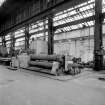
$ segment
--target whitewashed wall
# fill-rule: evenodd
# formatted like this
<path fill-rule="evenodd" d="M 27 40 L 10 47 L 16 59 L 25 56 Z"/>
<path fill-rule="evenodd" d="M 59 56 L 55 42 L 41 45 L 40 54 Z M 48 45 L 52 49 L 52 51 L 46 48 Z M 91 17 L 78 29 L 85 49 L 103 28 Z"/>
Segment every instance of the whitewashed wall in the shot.
<path fill-rule="evenodd" d="M 54 53 L 61 54 L 68 54 L 73 56 L 74 57 L 81 57 L 83 61 L 89 61 L 93 59 L 94 44 L 94 40 L 95 39 L 91 38 L 90 37 L 94 35 L 94 28 L 93 27 L 84 29 L 80 30 L 77 30 L 65 33 L 60 33 L 62 34 L 55 35 L 54 39 L 57 40 L 67 39 L 70 41 L 64 42 L 59 41 L 59 42 L 54 44 Z M 82 40 L 80 38 L 76 39 L 78 37 L 85 37 L 83 36 L 88 36 L 90 38 L 86 39 Z M 105 48 L 105 37 L 103 37 L 103 45 Z M 103 32 L 105 35 L 105 26 L 103 26 Z M 73 38 L 75 39 L 72 39 Z"/>

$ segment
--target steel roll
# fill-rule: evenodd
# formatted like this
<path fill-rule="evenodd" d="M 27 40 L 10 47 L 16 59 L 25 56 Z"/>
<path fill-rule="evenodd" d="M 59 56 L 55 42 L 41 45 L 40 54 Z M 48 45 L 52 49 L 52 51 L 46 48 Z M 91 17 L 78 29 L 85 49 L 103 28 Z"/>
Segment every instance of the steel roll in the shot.
<path fill-rule="evenodd" d="M 36 67 L 48 69 L 52 69 L 53 63 L 47 62 L 41 62 L 33 61 L 29 61 L 28 65 L 29 63 L 29 66 L 34 67 Z"/>
<path fill-rule="evenodd" d="M 57 55 L 31 55 L 31 57 L 30 57 L 32 61 L 38 60 L 42 60 L 51 61 L 63 62 L 63 56 Z"/>

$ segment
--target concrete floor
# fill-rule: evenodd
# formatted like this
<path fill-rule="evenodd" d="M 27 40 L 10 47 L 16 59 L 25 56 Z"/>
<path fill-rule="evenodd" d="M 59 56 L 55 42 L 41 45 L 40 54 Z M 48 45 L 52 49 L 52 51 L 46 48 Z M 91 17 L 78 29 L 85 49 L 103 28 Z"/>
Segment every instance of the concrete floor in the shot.
<path fill-rule="evenodd" d="M 105 105 L 105 81 L 101 81 L 96 78 L 95 76 L 87 77 L 84 76 L 79 78 L 67 81 L 60 81 L 38 75 L 38 73 L 28 73 L 21 71 L 12 71 L 5 68 L 7 67 L 1 66 L 0 67 L 0 105 Z"/>

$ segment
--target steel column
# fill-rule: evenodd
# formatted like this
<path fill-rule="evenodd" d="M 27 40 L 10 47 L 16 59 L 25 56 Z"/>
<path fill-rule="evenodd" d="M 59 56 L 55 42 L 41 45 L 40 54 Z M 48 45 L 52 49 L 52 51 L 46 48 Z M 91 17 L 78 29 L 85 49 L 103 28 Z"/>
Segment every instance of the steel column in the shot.
<path fill-rule="evenodd" d="M 94 37 L 94 60 L 95 66 L 94 64 L 94 69 L 98 71 L 101 70 L 102 70 L 103 66 L 103 59 L 102 48 L 103 44 L 102 39 L 102 0 L 95 0 L 95 22 Z"/>
<path fill-rule="evenodd" d="M 2 46 L 6 47 L 6 43 L 5 36 L 6 35 L 2 36 Z"/>
<path fill-rule="evenodd" d="M 43 19 L 43 23 L 44 31 L 43 29 L 44 35 L 44 39 L 46 42 L 46 21 L 47 20 Z"/>
<path fill-rule="evenodd" d="M 11 35 L 11 42 L 10 51 L 10 55 L 13 56 L 15 55 L 14 50 L 15 52 L 15 40 L 16 42 L 14 32 L 12 32 Z"/>
<path fill-rule="evenodd" d="M 51 13 L 48 17 L 48 53 L 49 55 L 53 54 L 54 50 L 54 33 L 53 20 L 53 15 Z"/>
<path fill-rule="evenodd" d="M 25 50 L 29 49 L 29 40 L 31 35 L 29 33 L 29 26 L 26 26 L 25 29 L 24 34 L 25 32 Z"/>

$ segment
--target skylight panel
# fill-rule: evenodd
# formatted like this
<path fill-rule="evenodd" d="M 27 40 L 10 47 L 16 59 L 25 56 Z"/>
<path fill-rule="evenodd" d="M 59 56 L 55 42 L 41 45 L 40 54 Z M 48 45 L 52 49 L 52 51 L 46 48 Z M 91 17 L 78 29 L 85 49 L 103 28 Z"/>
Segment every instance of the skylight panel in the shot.
<path fill-rule="evenodd" d="M 72 29 L 70 28 L 72 27 L 68 26 L 69 31 Z"/>
<path fill-rule="evenodd" d="M 35 34 L 33 35 L 31 35 L 30 40 L 30 42 L 32 38 L 37 38 L 37 35 Z"/>
<path fill-rule="evenodd" d="M 95 13 L 92 11 L 87 11 L 85 12 L 87 16 L 87 17 L 91 16 Z"/>
<path fill-rule="evenodd" d="M 53 21 L 55 21 L 59 19 L 59 17 L 57 16 L 53 18 Z"/>
<path fill-rule="evenodd" d="M 24 36 L 23 38 L 20 38 L 15 41 L 17 42 L 24 41 L 25 40 Z"/>
<path fill-rule="evenodd" d="M 8 49 L 11 45 L 11 42 L 9 41 L 10 42 L 6 42 L 6 46 Z"/>
<path fill-rule="evenodd" d="M 64 9 L 64 13 L 67 13 L 69 11 L 65 10 Z"/>
<path fill-rule="evenodd" d="M 57 31 L 57 33 L 62 32 L 61 29 L 57 29 L 56 33 Z"/>
<path fill-rule="evenodd" d="M 87 10 L 87 6 L 83 7 L 82 8 L 83 11 Z"/>
<path fill-rule="evenodd" d="M 82 24 L 78 24 L 78 27 L 82 28 L 84 26 Z"/>
<path fill-rule="evenodd" d="M 70 18 L 68 18 L 69 22 L 71 22 L 73 20 Z"/>
<path fill-rule="evenodd" d="M 89 5 L 91 9 L 92 8 L 94 7 L 94 4 L 91 4 Z"/>
<path fill-rule="evenodd" d="M 15 35 L 16 34 L 23 32 L 24 32 L 25 28 L 23 28 L 25 27 L 21 28 L 15 31 Z"/>
<path fill-rule="evenodd" d="M 19 31 L 16 31 L 15 34 L 16 35 L 20 33 Z"/>
<path fill-rule="evenodd" d="M 70 31 L 70 27 L 68 25 L 67 30 L 68 31 Z"/>
<path fill-rule="evenodd" d="M 63 12 L 60 12 L 55 15 L 56 16 L 61 15 Z"/>
<path fill-rule="evenodd" d="M 70 15 L 72 15 L 76 14 L 76 11 L 74 10 L 70 12 Z"/>
<path fill-rule="evenodd" d="M 77 25 L 72 25 L 71 28 L 73 29 L 77 29 L 78 28 Z"/>
<path fill-rule="evenodd" d="M 80 4 L 74 7 L 76 7 L 77 8 L 83 6 L 87 4 L 87 2 Z"/>
<path fill-rule="evenodd" d="M 90 27 L 92 25 L 91 22 L 87 22 L 89 25 Z"/>
<path fill-rule="evenodd" d="M 54 22 L 54 26 L 55 26 L 59 25 L 59 21 L 55 21 L 57 22 Z"/>
<path fill-rule="evenodd" d="M 58 17 L 62 18 L 65 18 L 67 15 L 67 13 L 64 14 Z"/>
<path fill-rule="evenodd" d="M 79 17 L 81 16 L 77 15 L 73 17 L 76 19 L 74 20 L 79 20 L 81 18 Z"/>
<path fill-rule="evenodd" d="M 11 41 L 7 41 L 6 44 L 11 44 Z"/>
<path fill-rule="evenodd" d="M 18 34 L 24 33 L 24 30 L 20 30 L 15 32 L 15 36 L 20 35 Z"/>
<path fill-rule="evenodd" d="M 90 8 L 87 6 L 81 8 L 79 9 L 82 13 L 82 11 L 85 11 Z"/>
<path fill-rule="evenodd" d="M 24 33 L 20 33 L 20 34 L 15 35 L 15 38 L 26 35 Z"/>
<path fill-rule="evenodd" d="M 59 33 L 58 29 L 57 31 L 56 29 L 55 34 Z"/>
<path fill-rule="evenodd" d="M 88 26 L 88 23 L 86 22 L 83 23 L 85 24 L 83 25 Z"/>
<path fill-rule="evenodd" d="M 64 27 L 63 29 L 64 33 L 66 31 L 66 27 Z"/>
<path fill-rule="evenodd" d="M 86 7 L 87 11 L 89 9 L 91 9 L 89 5 L 87 5 Z"/>
<path fill-rule="evenodd" d="M 43 22 L 38 23 L 39 26 L 42 26 L 43 24 Z"/>
<path fill-rule="evenodd" d="M 37 29 L 33 29 L 32 31 L 31 29 L 29 33 L 33 33 L 39 30 Z"/>
<path fill-rule="evenodd" d="M 68 16 L 71 16 L 70 12 L 68 12 Z"/>
<path fill-rule="evenodd" d="M 57 25 L 60 25 L 61 23 L 61 21 L 59 21 L 58 20 Z"/>
<path fill-rule="evenodd" d="M 42 34 L 44 33 L 41 33 L 36 36 L 38 37 L 45 36 Z"/>
<path fill-rule="evenodd" d="M 57 22 L 54 22 L 54 26 L 57 26 Z"/>
<path fill-rule="evenodd" d="M 62 28 L 63 32 L 65 32 L 65 28 L 66 27 Z"/>
<path fill-rule="evenodd" d="M 67 22 L 71 22 L 69 18 L 67 18 Z"/>
<path fill-rule="evenodd" d="M 81 20 L 82 18 L 84 17 L 80 14 L 78 15 Z"/>
<path fill-rule="evenodd" d="M 69 18 L 71 22 L 74 21 L 74 18 L 71 17 Z"/>
<path fill-rule="evenodd" d="M 24 43 L 24 41 L 20 41 L 19 44 L 19 45 L 23 45 Z"/>
<path fill-rule="evenodd" d="M 60 16 L 57 16 L 56 20 L 58 20 L 62 18 L 62 15 L 58 15 Z"/>
<path fill-rule="evenodd" d="M 36 28 L 37 26 L 35 23 L 33 26 L 32 24 L 32 28 Z"/>
<path fill-rule="evenodd" d="M 85 8 L 83 7 L 79 9 L 80 12 L 84 11 Z"/>
<path fill-rule="evenodd" d="M 5 36 L 6 40 L 9 40 L 11 38 L 10 34 L 9 34 Z"/>
<path fill-rule="evenodd" d="M 2 6 L 2 4 L 7 0 L 0 0 L 0 6 Z"/>
<path fill-rule="evenodd" d="M 96 0 L 89 0 L 88 3 L 91 3 L 95 1 Z"/>
<path fill-rule="evenodd" d="M 105 4 L 105 0 L 103 0 L 102 3 Z"/>
<path fill-rule="evenodd" d="M 94 25 L 94 21 L 90 21 L 91 25 Z"/>
<path fill-rule="evenodd" d="M 44 28 L 45 27 L 40 27 L 39 30 L 43 30 Z"/>
<path fill-rule="evenodd" d="M 73 7 L 68 9 L 66 10 L 69 11 L 70 11 L 74 9 Z"/>
<path fill-rule="evenodd" d="M 2 42 L 2 38 L 0 38 L 0 42 Z"/>
<path fill-rule="evenodd" d="M 61 24 L 63 24 L 67 22 L 65 20 L 61 20 L 60 23 Z"/>
<path fill-rule="evenodd" d="M 84 18 L 88 16 L 83 12 L 82 14 Z"/>

